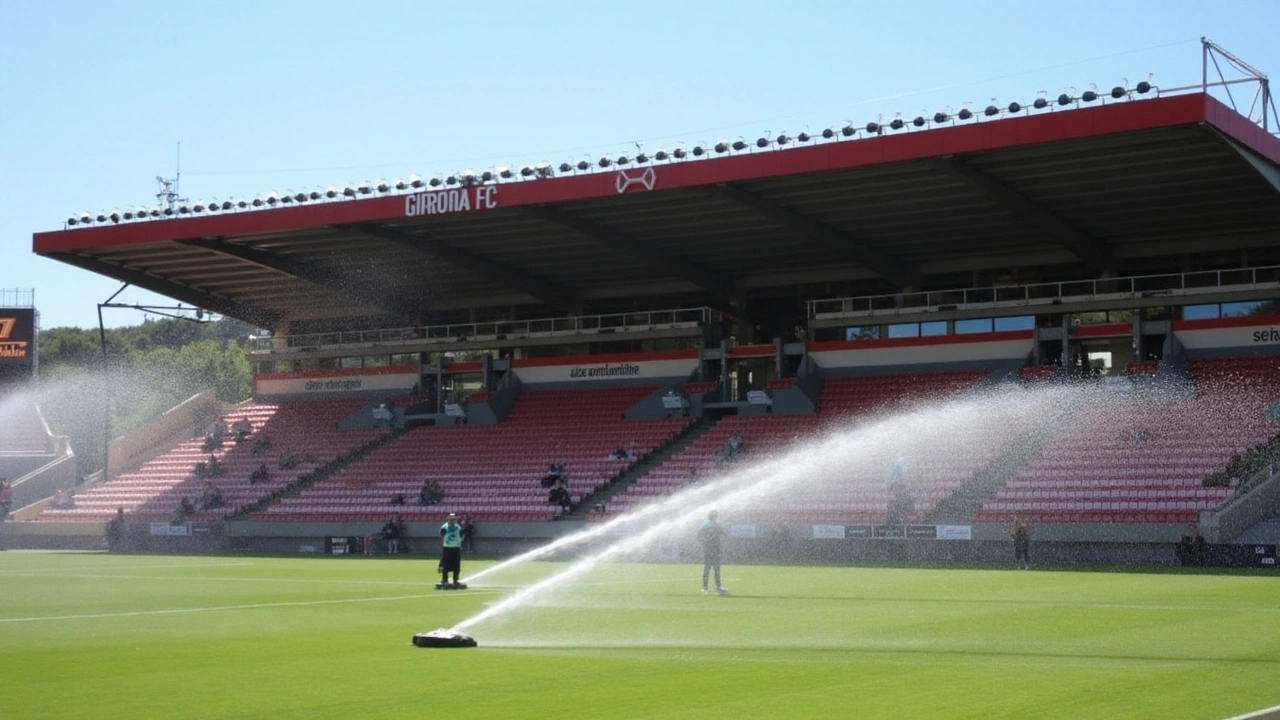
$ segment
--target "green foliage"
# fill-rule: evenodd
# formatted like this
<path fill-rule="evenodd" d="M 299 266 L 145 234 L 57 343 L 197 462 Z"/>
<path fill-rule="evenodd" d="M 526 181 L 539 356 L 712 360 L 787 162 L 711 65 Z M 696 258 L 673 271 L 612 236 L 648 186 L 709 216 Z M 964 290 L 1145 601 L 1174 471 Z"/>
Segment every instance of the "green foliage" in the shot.
<path fill-rule="evenodd" d="M 40 332 L 40 376 L 38 385 L 42 408 L 55 433 L 69 436 L 83 475 L 101 468 L 106 421 L 103 408 L 109 397 L 112 411 L 110 424 L 113 437 L 125 434 L 195 394 L 206 390 L 214 392 L 219 400 L 231 403 L 246 400 L 252 393 L 252 375 L 246 347 L 250 327 L 234 320 L 203 324 L 168 318 L 147 321 L 137 326 L 107 330 L 105 338 L 107 364 L 104 371 L 102 341 L 98 329 L 54 328 Z"/>

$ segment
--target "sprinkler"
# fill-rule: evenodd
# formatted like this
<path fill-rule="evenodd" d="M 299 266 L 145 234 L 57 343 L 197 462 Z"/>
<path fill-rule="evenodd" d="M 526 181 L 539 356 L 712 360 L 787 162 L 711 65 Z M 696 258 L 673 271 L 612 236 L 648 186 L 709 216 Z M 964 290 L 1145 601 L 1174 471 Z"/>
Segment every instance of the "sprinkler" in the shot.
<path fill-rule="evenodd" d="M 412 639 L 413 645 L 417 647 L 430 648 L 452 648 L 477 647 L 477 642 L 473 638 L 464 634 L 443 628 L 431 632 L 415 634 Z"/>

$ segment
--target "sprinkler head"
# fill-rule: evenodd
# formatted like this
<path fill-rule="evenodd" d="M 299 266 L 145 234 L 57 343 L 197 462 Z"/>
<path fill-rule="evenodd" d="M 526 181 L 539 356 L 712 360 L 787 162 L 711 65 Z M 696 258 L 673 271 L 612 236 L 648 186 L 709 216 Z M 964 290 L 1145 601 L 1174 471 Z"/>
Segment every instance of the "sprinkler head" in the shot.
<path fill-rule="evenodd" d="M 443 628 L 431 632 L 415 634 L 412 639 L 413 645 L 417 647 L 440 648 L 451 648 L 476 647 L 477 643 L 474 639 L 467 635 Z"/>

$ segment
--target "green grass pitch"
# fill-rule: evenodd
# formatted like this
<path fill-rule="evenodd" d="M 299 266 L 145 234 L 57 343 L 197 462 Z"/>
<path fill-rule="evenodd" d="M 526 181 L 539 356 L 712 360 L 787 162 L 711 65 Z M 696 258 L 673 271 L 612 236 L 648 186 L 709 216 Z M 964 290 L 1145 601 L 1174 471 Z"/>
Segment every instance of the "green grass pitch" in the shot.
<path fill-rule="evenodd" d="M 1045 570 L 725 566 L 729 597 L 702 596 L 699 565 L 623 564 L 605 566 L 469 629 L 481 645 L 474 649 L 420 649 L 410 644 L 413 633 L 449 627 L 566 566 L 540 562 L 491 575 L 464 592 L 435 592 L 434 561 L 419 559 L 130 556 L 9 551 L 0 554 L 0 717 L 12 720 L 90 718 L 513 718 L 1223 718 L 1280 704 L 1280 578 L 1270 573 L 1096 572 Z M 463 569 L 473 574 L 487 564 L 467 559 Z"/>

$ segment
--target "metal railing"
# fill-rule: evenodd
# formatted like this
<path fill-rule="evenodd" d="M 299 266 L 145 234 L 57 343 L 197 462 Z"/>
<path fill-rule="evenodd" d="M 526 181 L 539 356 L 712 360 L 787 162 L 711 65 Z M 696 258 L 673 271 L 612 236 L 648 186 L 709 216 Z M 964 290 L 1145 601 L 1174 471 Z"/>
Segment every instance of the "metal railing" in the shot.
<path fill-rule="evenodd" d="M 11 308 L 25 308 L 34 307 L 34 289 L 0 289 L 0 307 Z"/>
<path fill-rule="evenodd" d="M 249 343 L 251 354 L 284 353 L 319 350 L 376 348 L 394 353 L 397 348 L 445 343 L 498 341 L 596 334 L 636 332 L 699 327 L 708 324 L 713 313 L 710 308 L 700 307 L 513 321 L 509 320 L 478 323 L 408 327 L 302 334 L 274 337 L 251 337 Z"/>
<path fill-rule="evenodd" d="M 1280 287 L 1280 265 L 1263 267 L 1124 277 L 1063 282 L 961 289 L 813 300 L 807 304 L 810 319 L 875 317 L 914 314 L 927 311 L 945 311 L 1060 304 L 1064 302 L 1103 301 L 1173 297 L 1189 297 L 1218 290 L 1272 288 Z"/>

